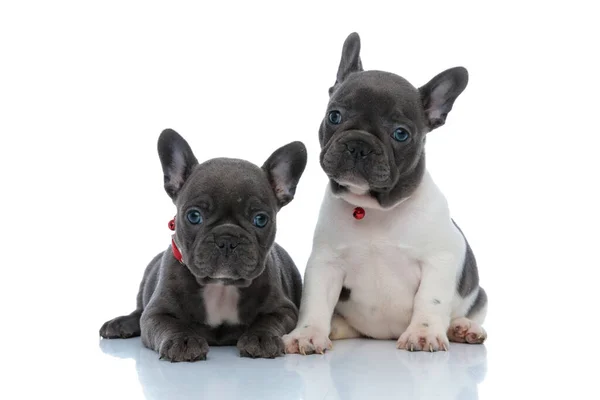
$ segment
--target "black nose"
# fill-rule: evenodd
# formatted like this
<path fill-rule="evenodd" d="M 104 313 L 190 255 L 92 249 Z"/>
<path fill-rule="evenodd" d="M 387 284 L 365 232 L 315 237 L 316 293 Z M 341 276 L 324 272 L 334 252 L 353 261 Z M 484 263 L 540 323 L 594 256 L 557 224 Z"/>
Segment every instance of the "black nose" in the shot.
<path fill-rule="evenodd" d="M 365 158 L 373 152 L 372 147 L 365 142 L 361 140 L 351 140 L 345 143 L 346 151 L 350 153 L 355 159 L 360 158 Z"/>
<path fill-rule="evenodd" d="M 218 247 L 221 253 L 227 256 L 237 247 L 239 243 L 239 239 L 233 236 L 227 235 L 222 235 L 215 239 L 215 246 Z"/>

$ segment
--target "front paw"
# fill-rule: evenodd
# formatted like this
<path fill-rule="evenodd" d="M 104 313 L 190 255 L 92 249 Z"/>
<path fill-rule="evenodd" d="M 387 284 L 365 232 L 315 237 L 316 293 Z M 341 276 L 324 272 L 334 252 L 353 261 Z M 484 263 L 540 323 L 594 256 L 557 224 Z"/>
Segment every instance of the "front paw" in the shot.
<path fill-rule="evenodd" d="M 260 334 L 244 333 L 237 342 L 237 347 L 240 352 L 240 357 L 261 358 L 274 358 L 284 354 L 284 346 L 281 337 L 268 334 Z"/>
<path fill-rule="evenodd" d="M 286 353 L 290 354 L 297 353 L 304 355 L 316 353 L 323 354 L 325 350 L 328 350 L 332 348 L 332 343 L 326 331 L 311 325 L 305 325 L 302 327 L 298 327 L 288 334 L 283 336 L 283 340 Z"/>
<path fill-rule="evenodd" d="M 178 334 L 165 339 L 161 344 L 159 350 L 160 358 L 168 360 L 172 362 L 190 362 L 202 360 L 205 360 L 209 349 L 207 341 L 202 337 L 195 335 Z"/>
<path fill-rule="evenodd" d="M 141 335 L 140 324 L 140 316 L 139 315 L 131 315 L 118 317 L 104 323 L 100 329 L 99 333 L 102 338 L 129 338 Z"/>
<path fill-rule="evenodd" d="M 448 338 L 444 329 L 426 324 L 420 324 L 420 326 L 409 326 L 405 332 L 400 337 L 397 342 L 397 348 L 412 351 L 428 351 L 433 352 L 442 350 L 447 351 L 449 346 Z"/>

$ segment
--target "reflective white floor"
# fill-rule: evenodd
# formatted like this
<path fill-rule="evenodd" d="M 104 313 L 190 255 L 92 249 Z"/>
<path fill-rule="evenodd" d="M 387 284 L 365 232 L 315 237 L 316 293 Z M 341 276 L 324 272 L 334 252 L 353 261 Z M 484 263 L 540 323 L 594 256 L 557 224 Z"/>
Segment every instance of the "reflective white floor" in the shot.
<path fill-rule="evenodd" d="M 333 350 L 323 355 L 288 355 L 272 360 L 240 358 L 234 347 L 211 347 L 207 361 L 192 363 L 175 363 L 159 360 L 157 353 L 143 347 L 139 338 L 111 340 L 97 339 L 96 349 L 82 347 L 82 352 L 73 358 L 63 358 L 51 362 L 45 370 L 51 385 L 63 384 L 65 375 L 71 378 L 69 385 L 56 387 L 52 392 L 70 398 L 131 399 L 290 399 L 294 400 L 333 399 L 347 400 L 370 399 L 445 399 L 449 400 L 557 398 L 580 399 L 600 399 L 600 390 L 597 385 L 599 352 L 597 346 L 587 346 L 584 342 L 571 344 L 552 335 L 528 335 L 528 330 L 507 324 L 506 328 L 490 323 L 491 334 L 486 345 L 451 344 L 450 352 L 428 353 L 397 350 L 394 341 L 380 341 L 364 339 L 336 341 Z M 531 332 L 546 332 L 544 321 L 531 322 Z M 48 388 L 31 386 L 35 399 L 48 392 Z M 85 338 L 86 345 L 93 345 L 93 340 Z"/>
<path fill-rule="evenodd" d="M 137 338 L 126 340 L 100 340 L 100 348 L 108 357 L 115 358 L 114 363 L 124 362 L 118 359 L 135 359 L 135 369 L 141 387 L 139 393 L 150 399 L 183 398 L 248 399 L 356 399 L 383 398 L 424 399 L 478 399 L 478 385 L 485 380 L 487 367 L 486 347 L 454 344 L 450 353 L 413 353 L 396 350 L 394 341 L 348 340 L 336 342 L 334 350 L 324 355 L 307 356 L 291 355 L 272 360 L 254 360 L 240 358 L 233 347 L 212 347 L 207 362 L 187 363 L 172 363 L 159 360 L 156 353 L 143 347 Z"/>

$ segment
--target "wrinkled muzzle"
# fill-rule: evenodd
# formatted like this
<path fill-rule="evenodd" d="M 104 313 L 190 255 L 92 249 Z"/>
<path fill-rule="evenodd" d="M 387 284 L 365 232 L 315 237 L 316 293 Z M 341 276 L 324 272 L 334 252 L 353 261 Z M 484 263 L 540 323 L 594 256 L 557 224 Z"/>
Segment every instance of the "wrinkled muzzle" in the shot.
<path fill-rule="evenodd" d="M 391 170 L 387 156 L 380 141 L 372 135 L 363 131 L 347 131 L 335 135 L 323 149 L 321 153 L 321 165 L 325 173 L 332 179 L 341 184 L 350 183 L 359 185 L 366 183 L 372 189 L 377 189 L 389 186 L 391 179 Z"/>
<path fill-rule="evenodd" d="M 262 272 L 260 260 L 260 248 L 257 242 L 252 238 L 239 226 L 231 224 L 226 224 L 214 228 L 204 236 L 200 242 L 195 245 L 194 252 L 194 265 L 199 279 L 203 284 L 210 283 L 219 283 L 246 286 Z"/>

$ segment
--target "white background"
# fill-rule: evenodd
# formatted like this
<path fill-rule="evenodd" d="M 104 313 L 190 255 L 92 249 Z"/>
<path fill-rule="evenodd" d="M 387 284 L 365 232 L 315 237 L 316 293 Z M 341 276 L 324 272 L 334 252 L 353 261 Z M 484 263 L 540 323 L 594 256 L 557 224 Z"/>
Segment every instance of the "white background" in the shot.
<path fill-rule="evenodd" d="M 98 329 L 105 320 L 133 310 L 137 288 L 147 261 L 170 244 L 167 223 L 175 209 L 164 191 L 155 142 L 163 128 L 174 128 L 188 140 L 200 161 L 218 156 L 241 157 L 260 165 L 277 147 L 301 139 L 308 148 L 309 162 L 294 201 L 279 214 L 277 241 L 289 251 L 302 273 L 311 248 L 312 235 L 326 181 L 318 163 L 318 127 L 325 112 L 328 88 L 334 83 L 343 41 L 353 30 L 361 34 L 363 68 L 393 71 L 419 86 L 446 68 L 461 65 L 469 69 L 470 81 L 443 127 L 430 134 L 427 150 L 429 171 L 448 198 L 453 216 L 469 239 L 480 266 L 481 283 L 489 295 L 487 378 L 479 386 L 480 398 L 554 394 L 593 399 L 599 367 L 598 312 L 599 145 L 598 14 L 592 2 L 428 2 L 412 0 L 383 3 L 374 1 L 305 3 L 104 1 L 4 2 L 0 6 L 0 148 L 2 246 L 0 306 L 3 365 L 10 371 L 0 389 L 13 396 L 35 393 L 39 397 L 90 390 L 89 396 L 107 397 L 136 378 L 130 374 L 105 376 L 105 357 L 98 349 Z M 125 371 L 129 365 L 110 364 Z"/>

